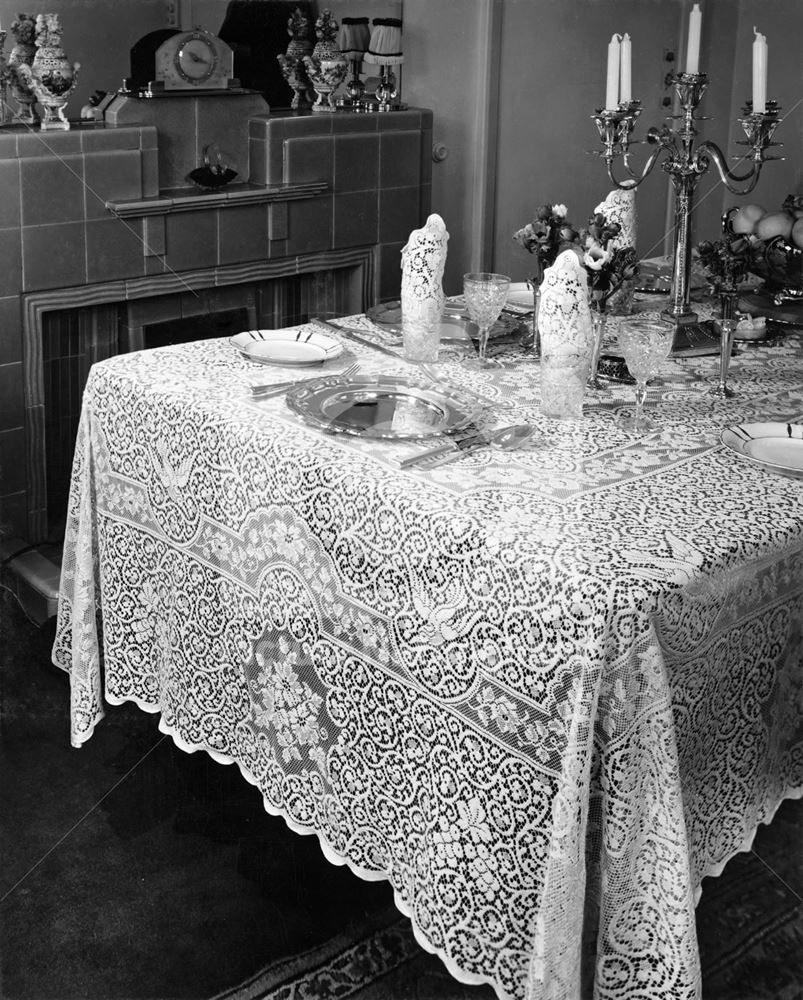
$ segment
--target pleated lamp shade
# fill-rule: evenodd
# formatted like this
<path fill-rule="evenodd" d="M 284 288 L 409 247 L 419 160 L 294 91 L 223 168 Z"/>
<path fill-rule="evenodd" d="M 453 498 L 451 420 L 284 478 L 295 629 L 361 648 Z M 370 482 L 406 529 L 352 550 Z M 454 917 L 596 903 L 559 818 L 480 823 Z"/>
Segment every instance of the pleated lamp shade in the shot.
<path fill-rule="evenodd" d="M 364 57 L 365 62 L 387 66 L 400 64 L 404 61 L 401 36 L 402 20 L 395 18 L 374 18 L 373 23 L 373 28 L 368 49 Z"/>
<path fill-rule="evenodd" d="M 371 36 L 368 17 L 344 17 L 341 21 L 341 25 L 338 37 L 338 46 L 346 59 L 361 59 L 368 48 Z"/>

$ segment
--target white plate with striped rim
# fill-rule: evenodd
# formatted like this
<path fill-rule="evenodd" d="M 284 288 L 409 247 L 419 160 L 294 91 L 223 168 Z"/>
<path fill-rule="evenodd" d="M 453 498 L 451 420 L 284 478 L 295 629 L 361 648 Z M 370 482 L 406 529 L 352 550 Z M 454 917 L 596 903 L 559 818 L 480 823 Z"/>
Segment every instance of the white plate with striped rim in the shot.
<path fill-rule="evenodd" d="M 770 470 L 795 478 L 803 478 L 803 425 L 778 422 L 763 422 L 737 425 L 724 429 L 721 433 L 721 440 L 724 445 L 736 454 Z"/>
<path fill-rule="evenodd" d="M 305 324 L 276 330 L 267 330 L 261 329 L 242 332 L 230 338 L 230 343 L 246 357 L 259 363 L 274 365 L 305 366 L 319 365 L 336 358 L 343 353 L 344 347 L 342 342 L 317 328 Z"/>

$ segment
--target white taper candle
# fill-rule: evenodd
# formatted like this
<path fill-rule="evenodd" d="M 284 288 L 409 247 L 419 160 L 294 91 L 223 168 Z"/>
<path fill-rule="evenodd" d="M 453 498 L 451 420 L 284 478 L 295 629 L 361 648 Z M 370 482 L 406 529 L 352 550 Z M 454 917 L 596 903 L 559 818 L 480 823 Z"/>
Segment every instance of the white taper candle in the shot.
<path fill-rule="evenodd" d="M 605 110 L 617 110 L 619 102 L 619 96 L 621 41 L 619 34 L 614 34 L 611 39 L 608 48 L 607 79 L 605 105 Z"/>
<path fill-rule="evenodd" d="M 753 59 L 753 87 L 752 91 L 753 113 L 766 113 L 768 54 L 766 37 L 754 28 Z"/>
<path fill-rule="evenodd" d="M 698 3 L 695 3 L 690 13 L 685 72 L 689 74 L 695 74 L 699 73 L 699 60 L 701 36 L 701 26 L 702 14 Z"/>
<path fill-rule="evenodd" d="M 620 82 L 619 101 L 623 103 L 632 102 L 632 51 L 631 40 L 629 34 L 625 33 L 622 39 L 620 53 Z"/>

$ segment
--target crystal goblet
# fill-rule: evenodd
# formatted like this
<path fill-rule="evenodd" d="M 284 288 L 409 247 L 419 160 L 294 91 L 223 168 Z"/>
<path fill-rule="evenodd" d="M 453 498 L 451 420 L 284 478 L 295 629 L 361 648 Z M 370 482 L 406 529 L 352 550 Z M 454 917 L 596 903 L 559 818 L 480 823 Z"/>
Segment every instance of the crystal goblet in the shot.
<path fill-rule="evenodd" d="M 466 363 L 480 368 L 495 367 L 500 363 L 487 357 L 487 345 L 490 328 L 498 318 L 506 302 L 511 279 L 507 276 L 495 273 L 479 272 L 464 275 L 464 296 L 468 313 L 479 329 L 479 338 L 478 353 L 476 358 L 467 359 Z"/>
<path fill-rule="evenodd" d="M 655 424 L 642 412 L 647 393 L 647 383 L 650 378 L 654 377 L 670 353 L 674 337 L 674 326 L 668 322 L 644 319 L 632 321 L 623 326 L 618 335 L 619 346 L 631 374 L 636 380 L 636 406 L 633 412 L 622 415 L 619 419 L 620 425 L 627 431 L 638 434 L 647 432 L 655 428 Z"/>

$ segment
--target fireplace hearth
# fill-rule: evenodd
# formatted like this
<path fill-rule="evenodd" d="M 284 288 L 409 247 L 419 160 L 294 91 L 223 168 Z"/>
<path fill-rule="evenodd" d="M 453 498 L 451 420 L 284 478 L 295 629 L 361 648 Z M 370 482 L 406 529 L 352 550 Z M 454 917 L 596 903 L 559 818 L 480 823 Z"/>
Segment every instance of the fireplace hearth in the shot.
<path fill-rule="evenodd" d="M 85 125 L 44 137 L 16 127 L 0 131 L 0 182 L 4 195 L 0 209 L 0 301 L 0 560 L 29 545 L 52 556 L 63 520 L 81 394 L 90 365 L 115 354 L 174 341 L 229 335 L 244 327 L 289 325 L 317 312 L 355 312 L 398 294 L 399 254 L 410 230 L 421 225 L 430 209 L 431 113 L 413 110 L 392 116 L 252 114 L 242 121 L 248 153 L 242 182 L 212 193 L 160 185 L 160 167 L 167 157 L 177 172 L 181 146 L 162 126 L 128 123 Z M 128 101 L 123 109 L 133 116 L 138 106 Z"/>

